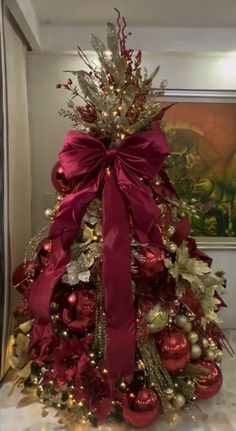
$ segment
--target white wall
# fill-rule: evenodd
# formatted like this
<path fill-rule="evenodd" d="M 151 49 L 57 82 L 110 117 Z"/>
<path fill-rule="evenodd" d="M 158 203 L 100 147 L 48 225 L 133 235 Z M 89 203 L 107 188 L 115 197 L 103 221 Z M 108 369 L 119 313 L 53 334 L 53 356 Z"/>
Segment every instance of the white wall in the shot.
<path fill-rule="evenodd" d="M 58 54 L 33 54 L 28 56 L 28 88 L 31 143 L 32 185 L 32 219 L 33 231 L 39 230 L 46 222 L 44 215 L 44 209 L 48 207 L 53 200 L 54 190 L 50 181 L 51 168 L 57 159 L 57 154 L 63 141 L 63 137 L 70 127 L 70 122 L 66 119 L 60 117 L 57 113 L 60 108 L 64 106 L 67 96 L 66 91 L 56 89 L 56 83 L 64 81 L 68 76 L 62 70 L 77 70 L 82 66 L 78 56 Z M 175 89 L 236 89 L 236 61 L 234 56 L 215 55 L 171 54 L 166 55 L 162 54 L 158 56 L 147 53 L 144 57 L 144 63 L 151 71 L 156 65 L 161 64 L 161 69 L 157 79 L 157 85 L 163 78 L 168 78 L 168 88 Z M 208 252 L 214 259 L 214 268 L 219 269 L 225 269 L 228 277 L 228 294 L 226 298 L 231 307 L 222 313 L 225 327 L 236 327 L 236 280 L 235 263 L 236 251 L 229 250 L 217 251 Z"/>

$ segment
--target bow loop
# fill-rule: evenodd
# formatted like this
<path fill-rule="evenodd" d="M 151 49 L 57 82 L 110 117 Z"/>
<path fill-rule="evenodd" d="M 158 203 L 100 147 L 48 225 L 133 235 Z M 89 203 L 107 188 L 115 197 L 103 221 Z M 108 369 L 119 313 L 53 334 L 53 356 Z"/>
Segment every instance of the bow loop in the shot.
<path fill-rule="evenodd" d="M 141 132 L 130 136 L 123 141 L 122 142 L 119 148 L 119 158 L 124 166 L 134 173 L 139 177 L 153 178 L 161 168 L 165 158 L 169 153 L 167 144 L 164 133 L 159 130 L 154 130 L 152 131 Z"/>
<path fill-rule="evenodd" d="M 63 168 L 65 175 L 67 179 L 71 179 L 73 177 L 89 174 L 91 172 L 96 168 L 102 168 L 106 158 L 106 149 L 103 143 L 94 137 L 87 135 L 77 131 L 71 131 L 66 135 L 63 147 L 59 154 L 59 158 Z"/>

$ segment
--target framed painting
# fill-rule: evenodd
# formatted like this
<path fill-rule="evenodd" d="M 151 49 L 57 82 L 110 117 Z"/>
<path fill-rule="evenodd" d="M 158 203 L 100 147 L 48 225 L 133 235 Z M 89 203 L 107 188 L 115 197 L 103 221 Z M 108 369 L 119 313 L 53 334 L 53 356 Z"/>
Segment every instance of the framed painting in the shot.
<path fill-rule="evenodd" d="M 197 240 L 199 246 L 205 249 L 236 248 L 236 91 L 189 91 L 166 90 L 163 102 L 175 104 L 165 113 L 162 125 L 166 134 L 172 156 L 168 173 L 179 195 L 189 205 L 192 234 Z"/>

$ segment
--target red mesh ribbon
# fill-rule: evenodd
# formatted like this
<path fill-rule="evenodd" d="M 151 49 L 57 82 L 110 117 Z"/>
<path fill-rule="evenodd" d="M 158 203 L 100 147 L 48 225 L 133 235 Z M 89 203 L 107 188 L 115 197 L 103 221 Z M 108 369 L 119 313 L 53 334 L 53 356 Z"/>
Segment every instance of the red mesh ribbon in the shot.
<path fill-rule="evenodd" d="M 51 333 L 50 301 L 55 287 L 65 271 L 69 258 L 69 249 L 76 236 L 83 216 L 88 205 L 95 197 L 98 191 L 102 189 L 103 213 L 102 218 L 103 236 L 102 283 L 104 292 L 107 335 L 106 358 L 106 366 L 108 370 L 108 381 L 111 388 L 119 379 L 131 380 L 133 374 L 135 361 L 135 312 L 132 299 L 131 276 L 130 218 L 132 222 L 132 228 L 138 240 L 143 243 L 150 242 L 161 245 L 161 237 L 157 225 L 160 213 L 152 197 L 152 192 L 143 179 L 153 179 L 162 166 L 165 157 L 168 153 L 168 147 L 163 133 L 159 129 L 135 134 L 123 140 L 116 149 L 107 149 L 102 142 L 91 136 L 74 131 L 68 132 L 59 157 L 67 179 L 80 176 L 81 180 L 70 195 L 66 196 L 62 202 L 49 232 L 49 237 L 52 241 L 52 248 L 47 267 L 39 276 L 33 284 L 30 296 L 30 308 L 35 320 L 31 343 L 38 343 L 39 349 L 45 349 L 43 333 Z"/>

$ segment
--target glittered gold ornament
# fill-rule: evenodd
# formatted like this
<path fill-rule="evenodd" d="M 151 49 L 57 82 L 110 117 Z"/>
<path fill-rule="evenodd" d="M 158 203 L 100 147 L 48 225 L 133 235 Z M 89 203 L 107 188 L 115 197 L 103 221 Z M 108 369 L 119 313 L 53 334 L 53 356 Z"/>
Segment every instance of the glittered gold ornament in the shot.
<path fill-rule="evenodd" d="M 221 362 L 223 358 L 224 354 L 222 350 L 217 350 L 215 353 L 215 359 L 217 362 Z"/>
<path fill-rule="evenodd" d="M 213 350 L 209 349 L 208 348 L 206 356 L 208 360 L 209 359 L 210 361 L 214 361 L 215 357 L 215 352 Z"/>
<path fill-rule="evenodd" d="M 173 388 L 169 387 L 164 390 L 166 396 L 168 400 L 172 399 L 174 396 L 174 392 Z"/>
<path fill-rule="evenodd" d="M 148 323 L 149 332 L 152 333 L 156 333 L 164 329 L 168 322 L 168 313 L 164 310 L 161 308 L 159 304 L 158 304 L 148 312 L 146 316 L 146 319 Z"/>
<path fill-rule="evenodd" d="M 177 245 L 173 242 L 171 242 L 167 244 L 167 246 L 168 250 L 172 253 L 176 253 L 175 252 L 177 249 Z"/>

